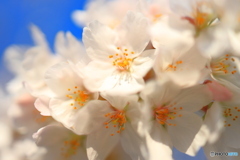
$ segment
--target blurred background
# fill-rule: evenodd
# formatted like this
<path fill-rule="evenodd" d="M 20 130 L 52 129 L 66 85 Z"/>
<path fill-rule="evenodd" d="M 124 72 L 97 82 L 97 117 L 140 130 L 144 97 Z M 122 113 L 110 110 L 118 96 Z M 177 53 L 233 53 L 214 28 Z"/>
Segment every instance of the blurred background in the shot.
<path fill-rule="evenodd" d="M 84 9 L 84 5 L 88 0 L 0 0 L 0 61 L 0 84 L 2 88 L 14 76 L 9 72 L 7 71 L 4 60 L 3 55 L 6 48 L 12 45 L 33 45 L 33 43 L 29 29 L 30 24 L 34 24 L 40 28 L 45 35 L 50 47 L 53 49 L 54 42 L 55 36 L 58 31 L 70 31 L 73 35 L 79 39 L 81 39 L 82 33 L 82 28 L 80 28 L 74 24 L 71 18 L 71 13 L 75 10 Z M 201 149 L 196 157 L 191 157 L 174 150 L 174 159 L 179 160 L 204 160 L 206 159 Z"/>
<path fill-rule="evenodd" d="M 83 9 L 86 0 L 0 0 L 0 60 L 1 58 L 0 67 L 0 76 L 1 86 L 7 82 L 13 75 L 7 72 L 4 64 L 3 55 L 6 48 L 13 44 L 20 45 L 32 45 L 33 43 L 29 29 L 30 24 L 34 24 L 38 26 L 46 36 L 46 37 L 51 48 L 53 48 L 53 45 L 56 33 L 61 30 L 64 31 L 71 31 L 79 40 L 82 35 L 82 29 L 76 26 L 71 19 L 71 14 L 73 10 L 79 9 Z"/>

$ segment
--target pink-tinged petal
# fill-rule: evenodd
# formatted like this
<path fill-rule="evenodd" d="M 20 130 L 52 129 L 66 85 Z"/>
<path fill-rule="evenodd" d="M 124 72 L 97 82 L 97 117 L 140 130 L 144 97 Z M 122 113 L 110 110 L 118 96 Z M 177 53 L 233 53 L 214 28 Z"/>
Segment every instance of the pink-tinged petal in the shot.
<path fill-rule="evenodd" d="M 188 149 L 186 153 L 187 154 L 193 156 L 195 156 L 198 152 L 200 148 L 204 146 L 207 142 L 211 144 L 215 143 L 218 139 L 220 136 L 223 130 L 223 122 L 222 111 L 221 107 L 218 102 L 214 102 L 210 109 L 208 109 L 204 119 L 203 124 L 199 131 L 196 135 L 191 145 Z"/>
<path fill-rule="evenodd" d="M 129 11 L 125 17 L 122 23 L 119 27 L 117 31 L 119 32 L 119 42 L 120 46 L 123 46 L 135 52 L 137 54 L 133 56 L 138 56 L 145 48 L 149 42 L 150 41 L 150 37 L 148 31 L 148 20 L 142 14 Z"/>
<path fill-rule="evenodd" d="M 172 100 L 173 103 L 177 103 L 173 106 L 177 108 L 182 108 L 184 111 L 193 112 L 200 110 L 203 107 L 209 104 L 212 100 L 212 98 L 210 93 L 208 90 L 207 86 L 203 85 L 198 85 L 188 88 L 182 90 L 176 98 Z"/>
<path fill-rule="evenodd" d="M 51 113 L 49 107 L 50 98 L 46 96 L 41 96 L 38 98 L 37 99 L 34 104 L 35 108 L 39 111 L 41 115 L 46 116 L 51 116 Z"/>
<path fill-rule="evenodd" d="M 213 98 L 213 100 L 218 101 L 227 101 L 232 99 L 232 92 L 227 88 L 216 81 L 209 81 L 211 82 L 207 83 L 206 84 L 209 90 L 212 94 Z"/>
<path fill-rule="evenodd" d="M 87 140 L 87 153 L 89 160 L 104 160 L 118 143 L 120 139 L 120 136 L 117 132 L 116 134 L 117 128 L 112 127 L 107 129 L 105 128 L 101 128 L 97 131 L 93 133 L 88 135 Z M 110 135 L 114 133 L 114 135 L 112 136 Z"/>
<path fill-rule="evenodd" d="M 168 122 L 174 125 L 168 126 L 168 132 L 170 136 L 174 147 L 175 147 L 180 151 L 184 153 L 187 151 L 191 144 L 194 139 L 194 138 L 199 131 L 202 124 L 202 121 L 200 117 L 193 113 L 183 112 L 185 111 L 179 111 L 181 112 L 177 112 L 182 116 L 180 117 L 176 117 L 175 119 L 171 120 Z"/>
<path fill-rule="evenodd" d="M 73 124 L 71 128 L 73 131 L 80 135 L 85 134 L 89 134 L 93 132 L 97 132 L 96 130 L 100 129 L 102 128 L 107 130 L 104 125 L 104 122 L 106 122 L 110 119 L 104 116 L 107 114 L 113 111 L 108 102 L 106 101 L 94 100 L 92 101 L 91 101 L 85 106 L 80 110 L 78 112 L 75 116 L 76 117 L 70 118 L 73 120 Z"/>
<path fill-rule="evenodd" d="M 144 159 L 142 152 L 146 152 L 146 147 L 143 142 L 143 140 L 137 133 L 129 123 L 126 123 L 125 125 L 125 129 L 121 134 L 121 142 L 122 146 L 126 153 L 128 153 L 132 159 Z"/>
<path fill-rule="evenodd" d="M 172 160 L 172 147 L 171 140 L 168 133 L 167 133 L 166 129 L 161 126 L 155 122 L 154 123 L 150 132 L 151 133 L 146 135 L 146 139 L 149 155 L 149 160 L 158 160 L 159 158 L 163 158 L 166 160 Z"/>

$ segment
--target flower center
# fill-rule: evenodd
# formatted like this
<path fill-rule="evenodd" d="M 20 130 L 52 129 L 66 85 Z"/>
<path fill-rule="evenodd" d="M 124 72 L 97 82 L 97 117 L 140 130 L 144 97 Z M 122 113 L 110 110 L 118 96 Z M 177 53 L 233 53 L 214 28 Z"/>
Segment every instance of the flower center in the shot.
<path fill-rule="evenodd" d="M 128 49 L 122 49 L 119 47 L 117 47 L 117 48 L 119 52 L 115 54 L 111 55 L 109 55 L 109 58 L 113 59 L 113 60 L 112 64 L 117 67 L 117 70 L 121 72 L 124 71 L 130 71 L 131 66 L 133 59 L 134 58 L 129 58 L 133 56 L 130 56 L 136 53 L 132 52 L 129 52 Z"/>
<path fill-rule="evenodd" d="M 69 87 L 68 91 L 72 93 L 66 95 L 66 97 L 67 97 L 74 100 L 74 102 L 69 105 L 73 107 L 73 109 L 78 109 L 76 108 L 84 106 L 89 99 L 90 97 L 90 95 L 88 91 L 81 90 L 80 91 L 76 85 L 73 89 L 70 89 Z"/>
<path fill-rule="evenodd" d="M 226 108 L 223 113 L 223 115 L 226 119 L 224 122 L 224 126 L 226 127 L 230 127 L 232 122 L 237 120 L 239 117 L 240 112 L 240 108 L 238 107 L 234 107 L 232 108 Z"/>
<path fill-rule="evenodd" d="M 166 70 L 169 71 L 176 71 L 178 66 L 179 65 L 183 63 L 183 61 L 179 60 L 181 61 L 178 61 L 172 64 L 169 64 Z"/>
<path fill-rule="evenodd" d="M 211 65 L 212 73 L 218 75 L 222 75 L 235 74 L 237 72 L 236 69 L 235 63 L 235 59 L 227 54 L 226 53 L 225 57 L 221 58 L 216 61 L 211 63 Z"/>
<path fill-rule="evenodd" d="M 159 7 L 155 5 L 151 5 L 149 8 L 149 11 L 150 17 L 154 23 L 155 22 L 163 15 L 160 13 L 160 8 Z"/>
<path fill-rule="evenodd" d="M 64 141 L 64 143 L 62 147 L 61 148 L 61 155 L 65 158 L 70 158 L 70 157 L 75 155 L 77 153 L 77 149 L 80 147 L 81 137 L 76 135 L 72 135 L 74 136 L 70 136 L 72 137 Z"/>
<path fill-rule="evenodd" d="M 215 14 L 214 13 L 213 9 L 209 3 L 203 2 L 202 3 L 198 3 L 192 15 L 192 17 L 188 17 L 188 16 L 182 18 L 187 20 L 193 25 L 194 25 L 197 31 L 198 32 L 207 27 L 211 25 L 212 23 L 216 18 Z"/>
<path fill-rule="evenodd" d="M 106 129 L 107 129 L 111 126 L 112 127 L 116 127 L 118 128 L 117 133 L 119 133 L 125 129 L 124 126 L 127 121 L 125 114 L 125 111 L 115 110 L 117 111 L 113 111 L 115 112 L 105 114 L 105 118 L 106 117 L 110 119 L 108 121 L 104 123 Z M 111 136 L 115 135 L 112 132 Z"/>
<path fill-rule="evenodd" d="M 176 118 L 177 117 L 182 117 L 182 115 L 177 113 L 179 110 L 182 110 L 182 107 L 177 107 L 179 108 L 175 107 L 173 109 L 172 105 L 167 106 L 163 105 L 165 106 L 161 106 L 154 109 L 154 112 L 155 118 L 159 124 L 164 125 L 175 126 L 177 125 L 173 123 L 169 123 L 168 120 L 172 120 Z"/>

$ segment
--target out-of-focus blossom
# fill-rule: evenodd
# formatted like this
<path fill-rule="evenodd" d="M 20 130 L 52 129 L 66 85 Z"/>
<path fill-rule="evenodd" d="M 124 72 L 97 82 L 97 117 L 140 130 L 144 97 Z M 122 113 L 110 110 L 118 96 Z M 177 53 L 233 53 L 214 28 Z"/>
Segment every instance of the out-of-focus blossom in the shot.
<path fill-rule="evenodd" d="M 113 28 L 117 27 L 121 23 L 124 18 L 124 17 L 129 10 L 136 10 L 138 2 L 138 0 L 115 0 L 111 1 L 105 0 L 95 0 L 97 1 L 92 1 L 87 5 L 86 9 L 82 11 L 80 10 L 74 11 L 72 15 L 74 22 L 80 26 L 86 26 L 91 22 L 95 20 L 96 20 L 105 25 L 111 28 Z"/>
<path fill-rule="evenodd" d="M 85 137 L 76 135 L 74 133 L 62 126 L 57 124 L 52 124 L 54 125 L 49 125 L 38 130 L 33 136 L 35 140 L 37 145 L 46 148 L 47 152 L 44 156 L 44 159 L 59 160 L 67 160 L 65 159 L 74 160 L 87 160 L 87 157 L 85 147 Z"/>

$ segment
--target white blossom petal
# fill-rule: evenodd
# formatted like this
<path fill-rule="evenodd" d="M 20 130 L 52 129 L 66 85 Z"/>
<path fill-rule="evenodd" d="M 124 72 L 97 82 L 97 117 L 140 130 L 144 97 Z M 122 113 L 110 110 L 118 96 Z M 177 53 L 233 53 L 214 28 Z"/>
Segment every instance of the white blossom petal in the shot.
<path fill-rule="evenodd" d="M 87 140 L 87 153 L 89 160 L 101 160 L 105 159 L 115 146 L 116 146 L 120 139 L 120 135 L 118 134 L 111 136 L 112 133 L 116 133 L 117 129 L 113 127 L 111 127 L 107 129 L 103 127 L 104 128 L 99 129 L 98 131 L 88 135 Z"/>
<path fill-rule="evenodd" d="M 95 100 L 91 101 L 85 106 L 80 110 L 78 112 L 75 117 L 71 119 L 74 121 L 72 128 L 72 130 L 78 134 L 89 134 L 93 132 L 96 132 L 97 129 L 101 128 L 101 127 L 105 129 L 104 122 L 108 121 L 107 120 L 107 118 L 105 116 L 106 113 L 112 112 L 112 108 L 111 110 L 109 103 L 106 101 Z"/>
<path fill-rule="evenodd" d="M 40 113 L 41 115 L 46 116 L 51 116 L 51 114 L 49 108 L 49 104 L 50 98 L 46 96 L 41 96 L 38 98 L 37 99 L 34 104 L 36 108 Z"/>
<path fill-rule="evenodd" d="M 201 118 L 196 115 L 197 114 L 181 111 L 178 113 L 182 115 L 181 117 L 178 117 L 172 120 L 169 120 L 172 124 L 176 124 L 176 126 L 168 126 L 168 132 L 170 136 L 174 147 L 175 147 L 180 151 L 184 153 L 185 153 L 190 146 L 195 136 L 199 131 L 202 124 Z"/>

